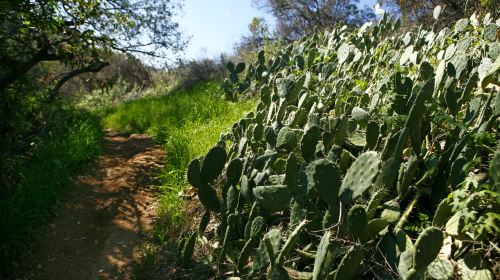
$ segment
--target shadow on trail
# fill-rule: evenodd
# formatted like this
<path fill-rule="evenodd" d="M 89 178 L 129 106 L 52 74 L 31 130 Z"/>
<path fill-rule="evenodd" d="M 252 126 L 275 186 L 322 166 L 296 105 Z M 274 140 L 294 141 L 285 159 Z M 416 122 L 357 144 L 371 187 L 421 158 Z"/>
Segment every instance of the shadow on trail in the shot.
<path fill-rule="evenodd" d="M 25 264 L 21 265 L 22 274 L 19 279 L 131 279 L 132 265 L 137 253 L 137 247 L 153 225 L 156 207 L 156 201 L 154 173 L 162 168 L 164 153 L 162 147 L 155 145 L 152 139 L 145 135 L 135 135 L 127 136 L 107 131 L 103 154 L 90 169 L 74 179 L 74 185 L 53 220 L 45 226 L 39 239 L 39 245 Z"/>

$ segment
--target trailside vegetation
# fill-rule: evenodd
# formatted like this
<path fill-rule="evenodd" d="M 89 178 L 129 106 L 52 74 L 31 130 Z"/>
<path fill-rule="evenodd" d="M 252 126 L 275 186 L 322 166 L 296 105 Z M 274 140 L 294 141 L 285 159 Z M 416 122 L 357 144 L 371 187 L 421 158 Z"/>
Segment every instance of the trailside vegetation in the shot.
<path fill-rule="evenodd" d="M 70 177 L 80 170 L 83 166 L 100 153 L 103 134 L 100 120 L 96 115 L 84 110 L 77 110 L 73 107 L 57 106 L 43 117 L 47 123 L 42 127 L 43 131 L 38 135 L 29 139 L 29 153 L 19 154 L 14 158 L 1 158 L 5 163 L 12 164 L 13 171 L 4 175 L 13 183 L 4 187 L 0 192 L 0 262 L 0 277 L 14 277 L 15 262 L 19 262 L 24 257 L 36 246 L 35 240 L 41 226 L 46 223 L 56 207 L 60 205 L 65 193 L 69 190 L 72 183 Z"/>

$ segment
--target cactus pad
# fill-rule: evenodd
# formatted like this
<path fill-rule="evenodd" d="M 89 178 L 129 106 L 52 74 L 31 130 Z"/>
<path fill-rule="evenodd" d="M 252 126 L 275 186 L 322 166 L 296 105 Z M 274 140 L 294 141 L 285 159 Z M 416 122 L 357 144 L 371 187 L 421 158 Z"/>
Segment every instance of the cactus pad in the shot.
<path fill-rule="evenodd" d="M 276 148 L 280 151 L 289 152 L 293 150 L 297 145 L 299 140 L 296 132 L 288 127 L 284 126 L 286 127 L 281 128 L 281 129 L 278 134 L 276 144 Z"/>
<path fill-rule="evenodd" d="M 253 189 L 253 193 L 256 201 L 262 206 L 262 209 L 268 212 L 273 212 L 282 211 L 288 209 L 291 196 L 289 189 L 286 185 L 273 185 L 269 186 L 258 186 Z"/>
<path fill-rule="evenodd" d="M 243 166 L 243 161 L 240 159 L 234 159 L 229 162 L 229 163 L 226 171 L 228 183 L 233 186 L 235 186 L 239 183 L 242 172 Z"/>
<path fill-rule="evenodd" d="M 307 161 L 313 161 L 315 158 L 315 152 L 316 146 L 321 136 L 321 131 L 319 127 L 315 126 L 311 126 L 304 134 L 301 141 L 301 151 L 303 158 Z"/>
<path fill-rule="evenodd" d="M 334 205 L 338 198 L 338 194 L 341 182 L 340 172 L 338 168 L 331 162 L 327 160 L 322 159 L 312 162 L 308 167 L 307 175 L 308 183 L 308 195 L 316 195 L 325 202 L 330 205 Z"/>
<path fill-rule="evenodd" d="M 330 245 L 330 231 L 326 230 L 318 246 L 318 248 L 316 252 L 313 273 L 313 280 L 325 279 L 324 278 L 327 272 L 325 266 L 326 260 Z"/>
<path fill-rule="evenodd" d="M 210 221 L 210 211 L 205 211 L 205 212 L 201 218 L 200 221 L 198 228 L 198 232 L 200 235 L 204 233 Z"/>
<path fill-rule="evenodd" d="M 189 183 L 194 187 L 198 188 L 202 185 L 200 169 L 200 163 L 199 159 L 193 159 L 188 166 L 187 177 Z"/>
<path fill-rule="evenodd" d="M 299 168 L 297 161 L 297 159 L 294 153 L 290 153 L 286 162 L 285 177 L 285 184 L 289 187 L 290 191 L 294 196 L 298 195 L 300 191 L 298 186 L 299 172 L 298 170 Z"/>
<path fill-rule="evenodd" d="M 271 280 L 289 280 L 290 278 L 287 271 L 283 267 L 275 266 L 271 266 L 268 272 L 267 271 L 266 279 Z"/>
<path fill-rule="evenodd" d="M 207 184 L 211 182 L 217 178 L 221 173 L 224 167 L 226 160 L 227 155 L 226 151 L 223 147 L 219 146 L 215 146 L 208 152 L 203 161 L 201 168 L 201 180 L 202 184 Z"/>
<path fill-rule="evenodd" d="M 438 228 L 434 227 L 430 227 L 421 232 L 415 244 L 415 252 L 413 260 L 415 268 L 422 269 L 426 268 L 437 256 L 443 244 L 443 232 Z"/>
<path fill-rule="evenodd" d="M 367 224 L 367 217 L 365 209 L 362 205 L 354 205 L 350 210 L 348 214 L 347 220 L 349 232 L 356 238 L 360 237 Z"/>
<path fill-rule="evenodd" d="M 201 187 L 203 188 L 198 189 L 198 197 L 200 201 L 207 210 L 218 212 L 220 208 L 220 202 L 216 192 L 212 187 L 208 186 Z"/>
<path fill-rule="evenodd" d="M 351 166 L 347 172 L 340 188 L 340 197 L 342 201 L 347 202 L 358 197 L 364 193 L 368 189 L 369 189 L 378 173 L 380 168 L 380 160 L 376 152 L 371 151 L 363 154 L 359 156 L 356 160 Z"/>
<path fill-rule="evenodd" d="M 427 267 L 427 271 L 430 276 L 434 279 L 439 280 L 444 280 L 451 279 L 454 273 L 454 268 L 453 263 L 449 260 L 443 257 L 438 257 Z"/>
<path fill-rule="evenodd" d="M 184 246 L 182 254 L 182 266 L 184 267 L 188 267 L 191 263 L 195 245 L 197 234 L 197 232 L 193 232 L 190 236 L 185 243 Z"/>
<path fill-rule="evenodd" d="M 500 183 L 500 153 L 498 150 L 494 155 L 490 163 L 489 174 L 492 181 L 495 185 L 499 185 Z M 497 93 L 497 95 L 500 95 L 500 94 Z"/>
<path fill-rule="evenodd" d="M 374 149 L 377 143 L 377 142 L 379 135 L 379 127 L 378 123 L 374 122 L 375 121 L 370 121 L 367 126 L 366 133 L 366 144 L 368 149 Z"/>
<path fill-rule="evenodd" d="M 365 256 L 365 250 L 361 247 L 356 245 L 352 247 L 342 259 L 337 269 L 336 268 L 335 276 L 334 280 L 355 279 L 357 275 L 361 274 L 360 265 Z"/>

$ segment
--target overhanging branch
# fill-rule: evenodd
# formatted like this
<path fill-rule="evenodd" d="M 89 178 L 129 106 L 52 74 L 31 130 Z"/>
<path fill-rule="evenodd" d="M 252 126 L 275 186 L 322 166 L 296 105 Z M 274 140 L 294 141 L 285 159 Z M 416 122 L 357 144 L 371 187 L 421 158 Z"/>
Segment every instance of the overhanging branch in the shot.
<path fill-rule="evenodd" d="M 94 73 L 98 72 L 105 67 L 109 65 L 109 62 L 105 61 L 106 62 L 99 62 L 92 64 L 89 65 L 85 67 L 74 70 L 68 73 L 62 78 L 58 81 L 52 90 L 50 90 L 48 96 L 47 101 L 49 102 L 53 101 L 56 95 L 64 84 L 72 78 L 78 75 L 85 73 Z"/>
<path fill-rule="evenodd" d="M 3 66 L 8 68 L 8 71 L 2 76 L 0 76 L 0 92 L 4 90 L 7 86 L 16 80 L 27 72 L 38 63 L 42 61 L 55 61 L 61 58 L 57 55 L 49 53 L 48 47 L 44 47 L 37 52 L 30 60 L 23 62 L 12 59 L 8 57 L 0 57 L 0 62 Z"/>

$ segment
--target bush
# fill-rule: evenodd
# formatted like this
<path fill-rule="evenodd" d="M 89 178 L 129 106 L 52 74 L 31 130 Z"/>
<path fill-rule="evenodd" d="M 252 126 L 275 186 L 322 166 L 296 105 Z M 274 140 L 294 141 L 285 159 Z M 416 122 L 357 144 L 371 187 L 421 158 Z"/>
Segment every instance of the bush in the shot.
<path fill-rule="evenodd" d="M 222 55 L 219 60 L 207 58 L 185 61 L 179 61 L 177 66 L 167 72 L 157 72 L 155 80 L 166 85 L 171 89 L 189 89 L 198 84 L 216 80 L 221 80 L 226 74 L 225 61 L 225 57 Z"/>

